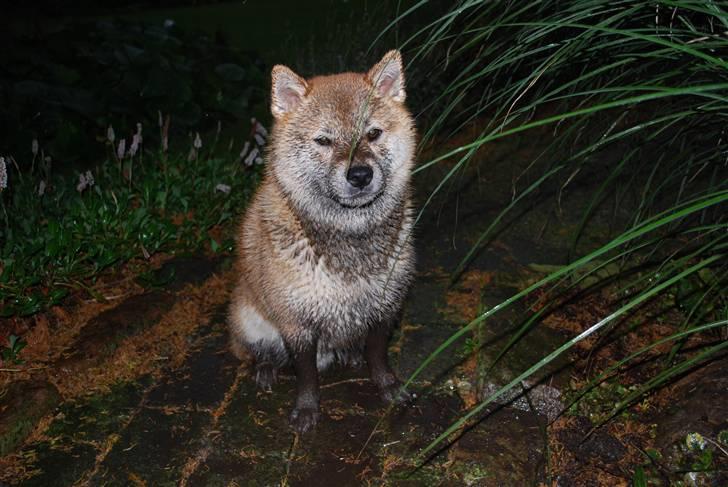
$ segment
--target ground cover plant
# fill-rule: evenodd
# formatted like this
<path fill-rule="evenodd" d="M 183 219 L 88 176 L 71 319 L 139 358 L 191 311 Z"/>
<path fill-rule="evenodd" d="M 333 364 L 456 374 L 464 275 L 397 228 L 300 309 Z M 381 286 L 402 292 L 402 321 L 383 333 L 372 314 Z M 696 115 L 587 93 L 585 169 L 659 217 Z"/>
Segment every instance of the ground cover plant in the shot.
<path fill-rule="evenodd" d="M 0 161 L 0 219 L 0 316 L 28 316 L 61 302 L 70 292 L 104 300 L 92 287 L 102 271 L 136 258 L 147 260 L 157 252 L 193 252 L 207 247 L 215 251 L 232 246 L 229 225 L 220 230 L 243 205 L 255 184 L 267 132 L 258 122 L 220 133 L 237 119 L 250 120 L 251 108 L 265 93 L 260 59 L 203 35 L 182 31 L 170 21 L 160 26 L 108 19 L 78 22 L 40 18 L 30 27 L 29 20 L 12 22 L 5 33 L 17 48 L 2 51 L 2 61 L 7 68 L 0 77 L 0 98 L 4 105 Z"/>
<path fill-rule="evenodd" d="M 440 182 L 425 203 L 425 210 L 436 194 L 454 185 L 458 175 L 477 163 L 476 151 L 500 139 L 540 128 L 550 130 L 552 142 L 513 183 L 512 197 L 451 273 L 456 281 L 478 255 L 529 201 L 550 193 L 555 207 L 572 188 L 589 187 L 590 195 L 571 234 L 573 255 L 567 263 L 547 269 L 545 276 L 496 306 L 489 307 L 435 350 L 409 378 L 410 384 L 441 353 L 515 303 L 540 293 L 535 314 L 527 316 L 498 356 L 484 369 L 490 374 L 513 345 L 573 295 L 608 291 L 610 305 L 601 315 L 499 389 L 487 394 L 423 451 L 425 459 L 493 405 L 495 401 L 560 356 L 596 334 L 600 341 L 612 341 L 632 315 L 649 307 L 679 311 L 670 332 L 630 351 L 584 381 L 575 402 L 605 380 L 621 373 L 647 352 L 657 352 L 650 362 L 658 364 L 632 390 L 609 402 L 610 408 L 592 426 L 599 427 L 653 391 L 712 359 L 724 356 L 728 318 L 726 240 L 728 197 L 728 63 L 728 12 L 723 3 L 710 1 L 644 2 L 633 1 L 497 2 L 465 0 L 403 42 L 412 51 L 411 64 L 428 59 L 439 64 L 449 84 L 426 110 L 434 120 L 424 134 L 424 142 L 482 122 L 483 128 L 473 139 L 423 163 L 418 172 L 445 165 Z M 598 213 L 609 214 L 613 231 L 598 244 L 582 242 L 591 226 L 601 225 Z M 649 337 L 655 320 L 647 320 L 630 330 Z"/>
<path fill-rule="evenodd" d="M 216 141 L 211 138 L 209 149 L 198 134 L 192 137 L 188 154 L 168 154 L 161 150 L 147 150 L 138 134 L 128 141 L 114 136 L 110 127 L 108 143 L 110 160 L 84 172 L 73 172 L 67 175 L 53 173 L 50 163 L 41 161 L 35 171 L 24 171 L 4 158 L 0 159 L 0 167 L 7 172 L 7 187 L 0 193 L 2 213 L 2 266 L 0 270 L 0 300 L 3 317 L 31 315 L 58 303 L 70 293 L 77 292 L 103 300 L 93 289 L 94 282 L 104 270 L 134 258 L 148 259 L 158 252 L 191 252 L 208 249 L 214 252 L 232 249 L 232 228 L 228 224 L 251 194 L 259 174 L 260 149 L 255 139 L 243 140 L 224 154 L 213 155 Z M 262 133 L 255 133 L 259 141 L 264 144 Z"/>

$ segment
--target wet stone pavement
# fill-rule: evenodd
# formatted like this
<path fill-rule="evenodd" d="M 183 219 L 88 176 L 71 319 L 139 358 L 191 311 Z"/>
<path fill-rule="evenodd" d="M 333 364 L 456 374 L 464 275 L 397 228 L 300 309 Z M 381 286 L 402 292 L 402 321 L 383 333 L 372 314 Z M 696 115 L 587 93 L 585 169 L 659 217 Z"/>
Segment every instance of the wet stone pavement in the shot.
<path fill-rule="evenodd" d="M 16 483 L 29 486 L 116 485 L 150 486 L 389 485 L 536 485 L 548 481 L 546 425 L 563 409 L 562 392 L 567 383 L 570 363 L 557 360 L 514 393 L 494 405 L 481 421 L 459 432 L 453 445 L 422 462 L 419 453 L 467 409 L 509 381 L 568 338 L 546 327 L 534 327 L 491 371 L 489 367 L 522 321 L 519 304 L 496 315 L 475 333 L 468 333 L 428 366 L 411 387 L 417 397 L 410 405 L 386 408 L 362 369 L 332 369 L 322 376 L 322 419 L 314 433 L 297 438 L 286 424 L 296 387 L 290 371 L 285 371 L 272 392 L 257 391 L 246 365 L 236 360 L 228 350 L 224 303 L 209 311 L 213 317 L 185 338 L 190 345 L 183 363 L 173 367 L 161 361 L 156 371 L 113 385 L 110 390 L 64 402 L 50 391 L 32 399 L 41 410 L 28 424 L 44 416 L 48 427 L 17 452 L 26 470 Z M 519 170 L 511 160 L 530 161 L 532 154 L 511 151 L 496 143 L 489 154 L 490 172 L 459 179 L 431 205 L 418 225 L 419 274 L 406 306 L 403 322 L 390 342 L 390 358 L 401 378 L 406 379 L 435 348 L 485 308 L 500 303 L 533 279 L 532 263 L 547 266 L 564 264 L 572 241 L 564 230 L 577 226 L 584 195 L 562 201 L 561 213 L 538 203 L 552 197 L 546 191 L 531 200 L 532 216 L 503 224 L 504 228 L 473 260 L 467 272 L 454 284 L 450 283 L 451 273 L 511 196 L 512 183 Z M 104 342 L 122 342 L 146 327 L 185 297 L 184 284 L 202 286 L 230 263 L 199 259 L 175 260 L 177 279 L 100 315 L 84 333 L 85 348 L 65 359 L 64 369 L 105 365 L 98 352 Z M 433 171 L 416 180 L 422 202 L 441 175 Z"/>
<path fill-rule="evenodd" d="M 26 486 L 107 485 L 441 485 L 533 485 L 546 480 L 546 421 L 559 402 L 557 390 L 539 412 L 535 401 L 496 405 L 489 419 L 463 432 L 453 448 L 436 455 L 423 464 L 417 455 L 464 411 L 465 402 L 473 402 L 484 389 L 476 377 L 478 368 L 464 367 L 468 354 L 463 352 L 464 338 L 430 364 L 411 387 L 417 398 L 407 406 L 389 409 L 382 403 L 364 370 L 333 369 L 322 377 L 322 419 L 315 433 L 297 439 L 286 424 L 294 393 L 294 379 L 288 370 L 271 393 L 257 391 L 245 365 L 238 362 L 228 350 L 223 306 L 207 324 L 196 329 L 183 365 L 112 386 L 112 391 L 58 404 L 43 438 L 22 448 L 20 454 L 28 459 Z M 494 304 L 515 290 L 511 281 L 476 289 L 451 286 L 449 273 L 500 209 L 499 194 L 494 192 L 451 219 L 457 201 L 451 197 L 440 198 L 418 225 L 419 275 L 408 302 L 403 323 L 391 341 L 391 360 L 402 379 L 408 377 L 430 352 L 473 317 L 479 306 Z M 156 319 L 182 297 L 164 292 L 182 288 L 172 283 L 151 298 L 134 297 L 94 320 L 96 325 L 87 329 L 88 341 L 64 366 L 89 366 L 83 351 L 103 340 L 135 333 L 133 324 Z M 551 264 L 565 259 L 546 246 L 529 244 L 516 234 L 509 243 L 480 252 L 472 264 L 475 271 L 507 276 L 533 261 L 536 250 Z M 497 385 L 502 385 L 544 350 L 542 344 L 559 342 L 561 338 L 541 335 L 520 343 L 517 351 L 497 370 Z M 518 324 L 515 311 L 498 317 L 486 331 L 479 362 L 488 362 L 506 342 L 509 330 Z M 183 282 L 202 281 L 211 268 L 193 259 L 177 263 L 177 274 Z M 458 198 L 470 198 L 483 189 L 471 180 L 458 189 Z M 448 293 L 463 294 L 465 304 L 447 302 Z M 128 321 L 129 312 L 147 316 Z"/>
<path fill-rule="evenodd" d="M 487 422 L 465 433 L 455 449 L 418 468 L 417 453 L 462 413 L 463 402 L 453 387 L 441 383 L 456 374 L 463 357 L 451 353 L 435 361 L 413 388 L 418 397 L 409 405 L 388 411 L 362 369 L 335 369 L 324 374 L 322 386 L 322 419 L 315 433 L 297 439 L 288 428 L 287 417 L 293 402 L 295 382 L 290 370 L 283 375 L 271 394 L 257 390 L 245 366 L 229 353 L 222 309 L 209 324 L 197 330 L 185 363 L 154 380 L 151 375 L 113 386 L 111 392 L 59 404 L 42 440 L 25 446 L 20 453 L 32 458 L 33 475 L 21 483 L 28 486 L 107 485 L 374 485 L 435 485 L 446 480 L 480 486 L 488 478 L 498 484 L 505 480 L 531 483 L 544 478 L 544 416 L 514 408 L 501 409 Z M 406 322 L 393 341 L 392 361 L 405 378 L 431 350 L 458 328 L 459 323 L 431 318 L 431 322 L 416 326 Z M 452 464 L 444 476 L 446 463 Z"/>

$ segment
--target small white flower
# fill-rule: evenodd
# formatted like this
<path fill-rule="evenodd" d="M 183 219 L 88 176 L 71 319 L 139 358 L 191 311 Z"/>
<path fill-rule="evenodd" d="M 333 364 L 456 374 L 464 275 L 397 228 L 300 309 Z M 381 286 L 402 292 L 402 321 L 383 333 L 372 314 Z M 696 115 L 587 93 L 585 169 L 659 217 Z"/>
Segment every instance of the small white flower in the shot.
<path fill-rule="evenodd" d="M 130 146 L 128 154 L 129 158 L 133 158 L 136 154 L 139 148 L 140 142 L 140 138 L 138 134 L 134 134 L 132 138 L 132 142 Z"/>
<path fill-rule="evenodd" d="M 255 129 L 256 133 L 261 135 L 262 137 L 267 138 L 268 136 L 268 132 L 266 128 L 259 122 L 256 121 L 255 125 Z"/>
<path fill-rule="evenodd" d="M 34 138 L 32 141 L 31 149 L 34 157 L 37 156 L 38 150 L 39 152 L 39 147 L 37 139 Z"/>
<path fill-rule="evenodd" d="M 8 180 L 7 169 L 4 157 L 0 157 L 0 192 L 8 187 Z"/>
<path fill-rule="evenodd" d="M 198 150 L 202 147 L 202 141 L 198 131 L 196 133 L 195 138 L 193 142 L 193 147 Z"/>
<path fill-rule="evenodd" d="M 227 194 L 229 194 L 231 190 L 231 186 L 224 184 L 220 183 L 216 185 L 215 190 Z"/>
<path fill-rule="evenodd" d="M 240 153 L 239 158 L 240 159 L 242 160 L 248 152 L 248 151 L 250 147 L 250 142 L 248 141 L 246 141 Z"/>
<path fill-rule="evenodd" d="M 263 163 L 263 159 L 261 157 L 257 157 L 255 160 L 255 164 L 258 165 L 264 164 Z"/>
<path fill-rule="evenodd" d="M 79 174 L 79 181 L 75 189 L 80 193 L 81 193 L 88 188 L 92 187 L 95 183 L 93 175 L 89 169 L 85 173 Z"/>
<path fill-rule="evenodd" d="M 113 145 L 115 141 L 115 133 L 113 128 L 110 124 L 107 130 L 107 140 Z"/>
<path fill-rule="evenodd" d="M 255 161 L 259 154 L 259 150 L 257 148 L 253 148 L 245 159 L 243 163 L 247 166 L 251 166 Z"/>
<path fill-rule="evenodd" d="M 118 145 L 117 152 L 117 157 L 119 160 L 123 159 L 125 154 L 126 148 L 126 144 L 125 139 L 121 139 Z"/>
<path fill-rule="evenodd" d="M 85 174 L 85 177 L 88 188 L 94 186 L 95 182 L 93 175 L 90 170 L 87 170 Z"/>
<path fill-rule="evenodd" d="M 158 123 L 160 128 L 161 138 L 161 149 L 165 154 L 168 150 L 168 137 L 169 119 L 167 115 L 166 122 L 163 116 L 161 110 L 158 110 Z"/>
<path fill-rule="evenodd" d="M 79 181 L 76 187 L 76 190 L 80 193 L 81 193 L 87 188 L 88 184 L 86 179 L 85 174 L 79 174 Z"/>
<path fill-rule="evenodd" d="M 264 146 L 266 142 L 263 136 L 262 137 L 259 133 L 255 133 L 254 136 L 255 140 L 259 147 L 260 146 Z"/>
<path fill-rule="evenodd" d="M 141 123 L 137 123 L 137 132 L 133 136 L 131 145 L 129 151 L 129 157 L 132 158 L 136 155 L 143 141 L 142 134 L 142 127 Z"/>
<path fill-rule="evenodd" d="M 37 194 L 38 192 L 38 196 L 43 196 L 45 192 L 46 186 L 46 184 L 44 180 L 41 180 L 39 184 Z"/>

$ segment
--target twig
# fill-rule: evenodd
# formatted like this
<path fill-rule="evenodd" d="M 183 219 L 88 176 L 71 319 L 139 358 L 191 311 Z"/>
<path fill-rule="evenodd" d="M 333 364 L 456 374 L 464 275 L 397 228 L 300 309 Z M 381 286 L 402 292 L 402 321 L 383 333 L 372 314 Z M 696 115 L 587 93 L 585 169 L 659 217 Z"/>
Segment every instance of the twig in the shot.
<path fill-rule="evenodd" d="M 368 382 L 371 380 L 367 378 L 353 378 L 351 379 L 347 379 L 327 384 L 320 386 L 320 389 L 322 389 L 334 387 L 342 384 L 351 383 L 361 383 Z"/>
<path fill-rule="evenodd" d="M 374 435 L 378 432 L 378 429 L 382 422 L 390 413 L 394 406 L 394 404 L 390 403 L 384 413 L 379 419 L 372 430 L 362 447 L 358 453 L 355 459 L 359 461 L 359 459 L 366 448 L 369 444 Z"/>
<path fill-rule="evenodd" d="M 727 456 L 728 456 L 728 451 L 727 451 L 717 442 L 709 438 L 704 436 L 703 438 L 712 444 L 717 448 L 724 454 Z"/>
<path fill-rule="evenodd" d="M 44 367 L 34 367 L 23 369 L 4 368 L 0 368 L 0 372 L 11 372 L 13 373 L 30 371 L 46 369 L 48 367 L 42 366 Z"/>
<path fill-rule="evenodd" d="M 288 479 L 293 456 L 299 441 L 299 434 L 295 432 L 293 441 L 290 447 L 287 455 L 285 475 L 281 481 L 281 487 L 287 487 L 288 483 Z"/>

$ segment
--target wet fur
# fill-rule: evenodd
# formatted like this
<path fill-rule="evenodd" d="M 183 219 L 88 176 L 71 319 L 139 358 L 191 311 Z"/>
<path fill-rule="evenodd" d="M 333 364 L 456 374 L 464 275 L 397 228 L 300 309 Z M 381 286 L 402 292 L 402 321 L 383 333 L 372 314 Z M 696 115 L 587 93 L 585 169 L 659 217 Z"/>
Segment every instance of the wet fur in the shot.
<path fill-rule="evenodd" d="M 238 279 L 230 309 L 231 348 L 241 358 L 251 351 L 256 361 L 256 381 L 266 389 L 275 381 L 277 370 L 300 355 L 314 353 L 319 371 L 334 362 L 359 363 L 370 339 L 369 349 L 382 348 L 375 334 L 387 335 L 396 323 L 413 274 L 414 260 L 409 182 L 416 138 L 412 119 L 404 104 L 404 87 L 378 84 L 382 73 L 396 62 L 401 77 L 399 53 L 391 52 L 368 73 L 347 73 L 304 80 L 282 66 L 273 69 L 273 112 L 277 119 L 273 127 L 265 177 L 246 213 L 238 235 Z M 373 193 L 350 198 L 344 177 L 352 153 L 354 164 L 370 164 L 374 169 Z M 396 380 L 387 366 L 369 364 L 375 381 L 382 388 Z M 311 140 L 323 130 L 334 141 L 329 148 L 322 148 Z M 370 143 L 364 136 L 370 124 L 382 128 L 382 138 Z M 307 409 L 317 409 L 318 397 L 305 401 Z M 296 423 L 298 405 L 290 420 Z M 309 420 L 315 425 L 317 412 Z M 297 369 L 299 377 L 308 373 Z"/>

